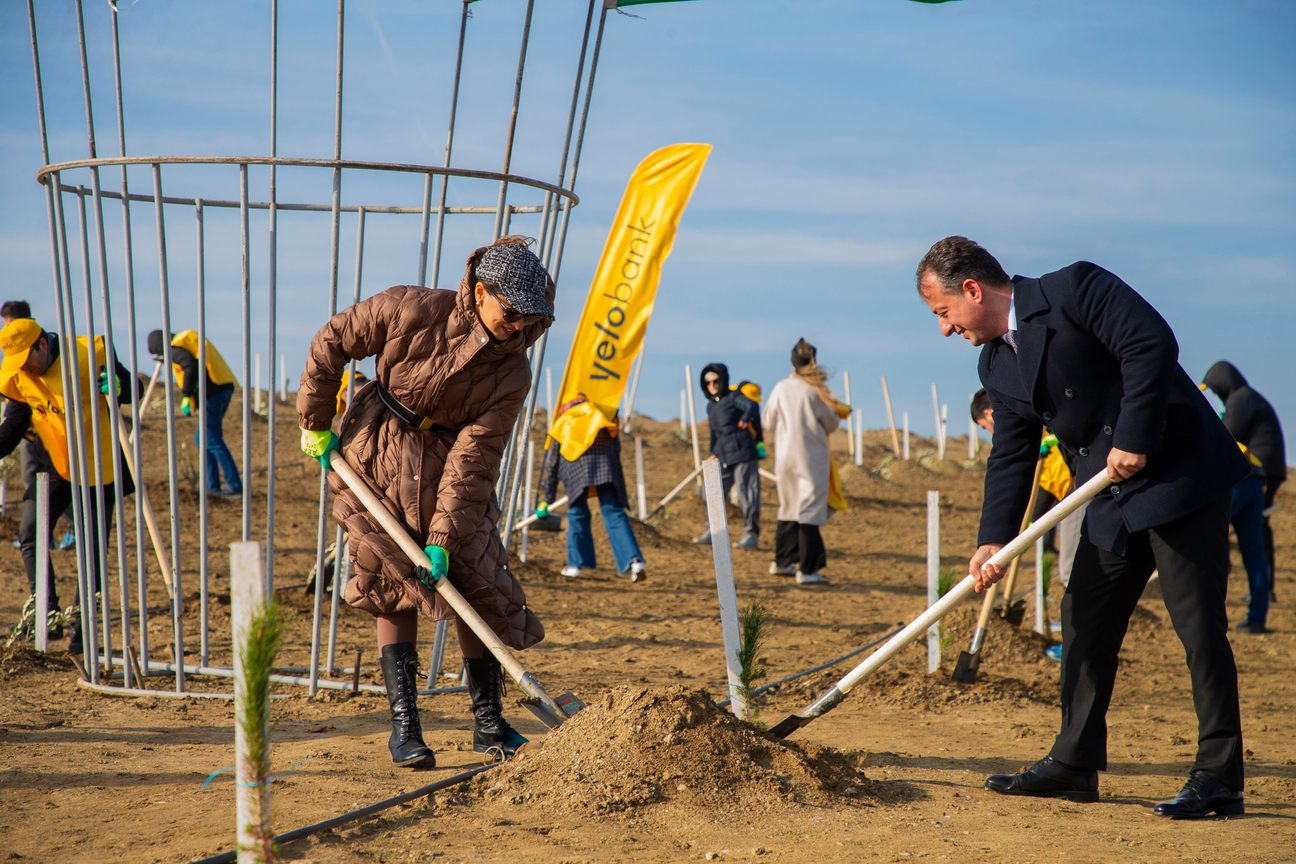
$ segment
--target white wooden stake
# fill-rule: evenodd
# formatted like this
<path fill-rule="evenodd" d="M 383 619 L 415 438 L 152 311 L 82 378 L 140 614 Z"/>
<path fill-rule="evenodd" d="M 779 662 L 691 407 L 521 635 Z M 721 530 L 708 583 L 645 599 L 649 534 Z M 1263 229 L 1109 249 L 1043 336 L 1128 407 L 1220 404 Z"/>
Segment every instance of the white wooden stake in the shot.
<path fill-rule="evenodd" d="M 910 442 L 909 419 L 908 412 L 903 412 L 903 460 L 908 461 L 910 458 Z"/>
<path fill-rule="evenodd" d="M 245 644 L 246 635 L 254 614 L 265 605 L 264 547 L 258 542 L 239 542 L 230 545 L 231 589 L 231 619 L 234 650 L 235 718 L 243 717 L 246 701 L 254 696 L 246 690 L 246 672 L 240 647 Z M 259 784 L 241 723 L 235 721 L 236 771 L 236 803 L 238 864 L 257 864 L 272 860 L 268 832 L 261 843 L 258 828 L 269 827 L 269 789 Z"/>
<path fill-rule="evenodd" d="M 647 513 L 645 476 L 643 448 L 643 442 L 641 437 L 635 436 L 635 443 L 636 480 L 637 486 L 637 517 L 642 520 Z"/>
<path fill-rule="evenodd" d="M 1035 596 L 1035 622 L 1034 627 L 1035 633 L 1045 634 L 1044 607 L 1044 540 L 1042 536 L 1035 541 L 1035 567 L 1036 573 Z"/>
<path fill-rule="evenodd" d="M 449 624 L 448 620 L 439 620 L 436 624 L 428 674 L 429 689 L 437 688 L 443 664 Z"/>
<path fill-rule="evenodd" d="M 862 409 L 855 409 L 854 413 L 855 425 L 855 434 L 854 457 L 856 466 L 863 467 L 863 430 Z"/>
<path fill-rule="evenodd" d="M 526 475 L 524 487 L 524 498 L 523 511 L 533 511 L 532 500 L 532 478 L 534 467 L 535 442 L 528 439 L 526 457 Z M 527 555 L 529 536 L 529 527 L 523 527 L 521 531 L 521 538 L 519 552 L 519 560 L 525 563 L 527 559 Z"/>
<path fill-rule="evenodd" d="M 697 420 L 695 408 L 695 403 L 692 382 L 691 364 L 686 364 L 685 372 L 686 377 L 689 417 L 691 428 L 692 443 L 695 468 L 701 469 L 701 462 Z"/>
<path fill-rule="evenodd" d="M 708 459 L 702 468 L 707 499 L 707 509 L 715 568 L 717 592 L 720 614 L 731 709 L 736 717 L 746 719 L 748 708 L 740 689 L 738 653 L 741 646 L 738 609 L 721 475 L 719 460 Z"/>
<path fill-rule="evenodd" d="M 932 384 L 932 393 L 935 428 L 935 440 L 938 459 L 943 459 L 944 455 L 941 445 L 941 421 L 939 403 L 937 392 L 937 387 L 935 383 Z"/>
<path fill-rule="evenodd" d="M 928 491 L 927 496 L 928 513 L 927 528 L 927 596 L 929 609 L 940 599 L 938 590 L 940 561 L 939 498 L 939 491 Z M 940 669 L 941 653 L 939 633 L 939 621 L 933 621 L 928 629 L 928 673 L 932 674 Z"/>
<path fill-rule="evenodd" d="M 254 410 L 259 413 L 261 410 L 261 390 L 260 386 L 261 380 L 261 353 L 256 351 L 254 362 Z"/>
<path fill-rule="evenodd" d="M 623 417 L 623 432 L 629 432 L 639 381 L 644 359 L 644 353 L 642 344 L 640 350 L 637 360 L 628 399 Z"/>
<path fill-rule="evenodd" d="M 546 367 L 545 371 L 546 383 L 546 400 L 548 408 L 547 425 L 547 430 L 553 428 L 555 409 L 552 372 L 551 367 Z"/>
<path fill-rule="evenodd" d="M 881 376 L 881 380 L 893 446 L 894 456 L 899 457 L 901 453 L 889 392 L 885 376 Z"/>
<path fill-rule="evenodd" d="M 847 417 L 847 444 L 848 454 L 853 457 L 856 452 L 854 436 L 853 419 L 853 413 Z M 845 401 L 848 406 L 852 405 L 849 372 L 843 371 L 843 381 Z"/>
<path fill-rule="evenodd" d="M 280 354 L 280 402 L 287 403 L 287 387 L 288 381 L 286 371 L 286 355 Z"/>
<path fill-rule="evenodd" d="M 35 599 L 35 650 L 42 652 L 48 652 L 48 625 L 49 597 L 48 593 L 50 520 L 49 505 L 49 473 L 41 472 L 36 475 L 36 557 L 35 568 L 36 576 Z"/>

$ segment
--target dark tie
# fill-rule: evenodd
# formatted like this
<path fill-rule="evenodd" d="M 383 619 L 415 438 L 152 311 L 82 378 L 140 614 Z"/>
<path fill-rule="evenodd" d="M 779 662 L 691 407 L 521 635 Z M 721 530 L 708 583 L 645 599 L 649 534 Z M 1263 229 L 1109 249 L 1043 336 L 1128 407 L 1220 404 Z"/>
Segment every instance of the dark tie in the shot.
<path fill-rule="evenodd" d="M 1017 331 L 1011 329 L 1006 331 L 1003 337 L 1004 341 L 1010 346 L 1015 354 L 1017 351 Z"/>

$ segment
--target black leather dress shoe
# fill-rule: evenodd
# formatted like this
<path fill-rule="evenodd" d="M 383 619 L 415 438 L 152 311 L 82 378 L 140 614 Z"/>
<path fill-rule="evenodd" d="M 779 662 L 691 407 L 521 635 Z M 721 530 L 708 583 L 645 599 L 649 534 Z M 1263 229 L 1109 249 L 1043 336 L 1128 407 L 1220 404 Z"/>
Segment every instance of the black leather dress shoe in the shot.
<path fill-rule="evenodd" d="M 1171 818 L 1201 818 L 1217 813 L 1224 816 L 1241 815 L 1245 813 L 1243 792 L 1237 792 L 1202 771 L 1194 771 L 1181 791 L 1174 799 L 1156 804 L 1153 809 L 1154 815 Z"/>
<path fill-rule="evenodd" d="M 1046 756 L 1022 773 L 1010 775 L 994 775 L 986 779 L 985 788 L 1000 794 L 1058 798 L 1081 803 L 1093 803 L 1099 800 L 1097 771 L 1073 768 Z"/>

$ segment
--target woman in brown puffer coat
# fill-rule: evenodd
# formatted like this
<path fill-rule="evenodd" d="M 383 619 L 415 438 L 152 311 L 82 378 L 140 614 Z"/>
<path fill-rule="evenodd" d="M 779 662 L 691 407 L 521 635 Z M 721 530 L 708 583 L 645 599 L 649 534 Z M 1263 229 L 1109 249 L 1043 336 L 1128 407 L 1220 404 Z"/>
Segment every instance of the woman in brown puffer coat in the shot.
<path fill-rule="evenodd" d="M 337 314 L 313 338 L 297 399 L 303 451 L 327 464 L 328 450 L 337 448 L 415 538 L 424 540 L 433 571 L 417 569 L 340 479 L 330 474 L 330 487 L 336 496 L 333 516 L 348 530 L 354 575 L 344 589 L 347 602 L 374 615 L 394 728 L 389 745 L 395 765 L 434 766 L 433 752 L 423 743 L 416 701 L 418 616 L 456 621 L 458 638 L 465 660 L 475 721 L 474 750 L 500 749 L 508 756 L 526 741 L 502 718 L 502 672 L 498 662 L 430 586 L 445 575 L 507 646 L 522 650 L 542 640 L 544 628 L 527 606 L 522 588 L 508 568 L 508 555 L 496 529 L 501 513 L 493 491 L 508 436 L 529 392 L 530 371 L 525 352 L 552 322 L 555 287 L 524 237 L 506 237 L 472 253 L 457 292 L 398 285 Z M 339 384 L 348 362 L 376 356 L 376 377 L 357 392 L 341 421 L 340 437 L 331 431 Z"/>

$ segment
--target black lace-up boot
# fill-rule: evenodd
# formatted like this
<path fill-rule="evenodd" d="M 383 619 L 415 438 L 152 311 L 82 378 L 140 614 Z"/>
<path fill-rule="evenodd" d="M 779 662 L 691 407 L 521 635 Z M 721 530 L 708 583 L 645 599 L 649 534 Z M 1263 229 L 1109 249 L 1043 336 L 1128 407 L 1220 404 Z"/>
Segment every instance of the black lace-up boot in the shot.
<path fill-rule="evenodd" d="M 468 685 L 475 721 L 474 740 L 474 751 L 485 753 L 496 749 L 507 759 L 529 741 L 511 727 L 502 715 L 504 687 L 503 672 L 497 659 L 488 653 L 481 658 L 464 658 L 468 674 Z"/>
<path fill-rule="evenodd" d="M 417 705 L 417 675 L 418 659 L 412 642 L 403 642 L 383 646 L 381 653 L 381 667 L 390 705 L 392 732 L 389 743 L 393 764 L 403 767 L 435 767 L 435 757 L 432 750 L 424 744 Z"/>

